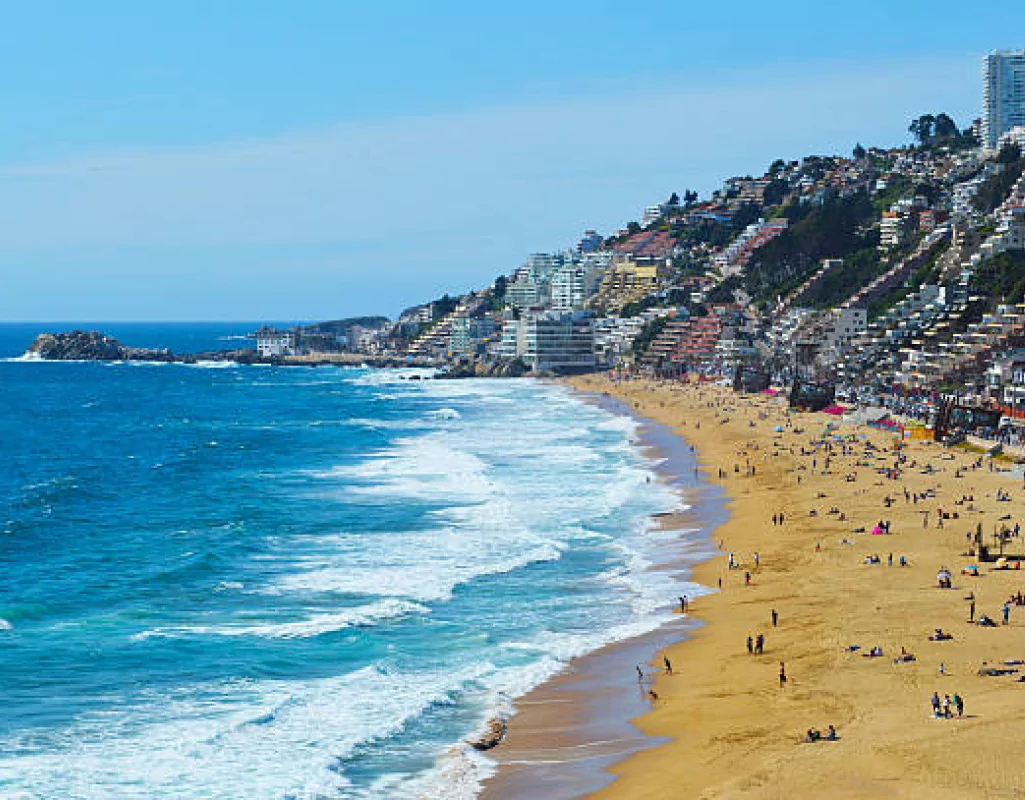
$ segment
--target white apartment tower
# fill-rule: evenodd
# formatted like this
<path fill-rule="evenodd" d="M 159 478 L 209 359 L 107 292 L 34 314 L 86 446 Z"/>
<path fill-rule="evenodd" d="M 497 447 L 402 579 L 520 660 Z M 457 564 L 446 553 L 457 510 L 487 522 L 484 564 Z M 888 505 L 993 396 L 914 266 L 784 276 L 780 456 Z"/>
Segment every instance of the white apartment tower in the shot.
<path fill-rule="evenodd" d="M 1015 126 L 1025 126 L 1025 50 L 1000 50 L 987 55 L 983 64 L 983 111 L 982 144 L 988 149 L 996 149 L 1001 136 Z"/>

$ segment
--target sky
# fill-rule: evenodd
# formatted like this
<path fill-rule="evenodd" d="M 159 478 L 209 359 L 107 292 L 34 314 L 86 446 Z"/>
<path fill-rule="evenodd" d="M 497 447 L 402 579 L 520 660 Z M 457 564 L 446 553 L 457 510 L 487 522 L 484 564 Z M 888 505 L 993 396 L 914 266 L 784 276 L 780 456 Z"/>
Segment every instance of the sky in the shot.
<path fill-rule="evenodd" d="M 855 143 L 895 145 L 907 142 L 910 117 L 944 110 L 962 124 L 980 115 L 981 57 L 991 49 L 1025 47 L 1006 32 L 1025 31 L 1025 3 L 996 2 L 972 14 L 962 2 L 729 2 L 460 2 L 313 0 L 177 0 L 173 3 L 37 1 L 5 4 L 0 43 L 4 124 L 0 126 L 0 321 L 319 320 L 362 314 L 395 315 L 409 305 L 483 286 L 520 265 L 529 253 L 571 247 L 586 227 L 610 233 L 674 191 L 712 192 L 726 176 L 761 172 L 776 157 L 849 152 Z"/>

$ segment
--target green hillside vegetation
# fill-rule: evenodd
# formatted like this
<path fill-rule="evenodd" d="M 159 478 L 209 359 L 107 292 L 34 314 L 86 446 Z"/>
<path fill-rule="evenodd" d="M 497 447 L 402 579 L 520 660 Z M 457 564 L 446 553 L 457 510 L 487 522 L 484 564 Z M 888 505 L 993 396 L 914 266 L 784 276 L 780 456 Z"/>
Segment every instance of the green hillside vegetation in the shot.
<path fill-rule="evenodd" d="M 929 284 L 938 284 L 940 276 L 939 258 L 948 250 L 949 243 L 947 247 L 937 248 L 926 262 L 919 267 L 911 278 L 906 281 L 904 285 L 899 287 L 877 299 L 868 307 L 867 312 L 869 320 L 876 319 L 909 295 L 923 286 Z"/>
<path fill-rule="evenodd" d="M 806 295 L 802 303 L 817 308 L 827 308 L 840 304 L 887 269 L 888 265 L 880 259 L 878 248 L 878 231 L 870 231 L 863 239 L 863 246 L 844 257 L 844 263 L 840 268 L 831 270 Z"/>
<path fill-rule="evenodd" d="M 763 212 L 758 204 L 746 203 L 736 210 L 730 223 L 724 223 L 707 220 L 700 221 L 695 224 L 680 225 L 674 229 L 682 242 L 688 245 L 706 244 L 718 248 L 728 245 L 735 237 L 741 231 L 748 225 L 758 220 Z"/>
<path fill-rule="evenodd" d="M 856 276 L 877 268 L 869 264 L 878 242 L 878 233 L 863 231 L 867 224 L 874 220 L 875 212 L 866 192 L 860 192 L 845 198 L 830 192 L 821 205 L 794 203 L 785 207 L 783 215 L 789 220 L 790 228 L 759 249 L 748 265 L 743 288 L 758 301 L 768 301 L 793 290 L 826 258 L 854 258 L 852 270 L 846 278 L 842 276 L 831 280 L 856 286 Z"/>
<path fill-rule="evenodd" d="M 383 316 L 362 316 L 337 320 L 325 321 L 307 326 L 305 330 L 316 333 L 324 333 L 339 334 L 344 333 L 354 326 L 369 328 L 380 328 L 389 324 L 390 320 Z"/>
<path fill-rule="evenodd" d="M 972 289 L 988 296 L 990 308 L 1001 302 L 1016 304 L 1025 301 L 1025 253 L 1018 251 L 1009 251 L 996 255 L 979 265 L 972 280 Z"/>
<path fill-rule="evenodd" d="M 633 351 L 635 355 L 639 355 L 643 354 L 654 339 L 658 337 L 666 327 L 669 321 L 667 317 L 656 317 L 638 334 L 633 343 Z"/>
<path fill-rule="evenodd" d="M 983 213 L 989 213 L 996 209 L 1007 196 L 1015 183 L 1025 170 L 1025 159 L 1018 148 L 1004 148 L 998 156 L 998 162 L 1003 164 L 1002 171 L 985 179 L 979 188 L 973 201 L 976 208 Z"/>

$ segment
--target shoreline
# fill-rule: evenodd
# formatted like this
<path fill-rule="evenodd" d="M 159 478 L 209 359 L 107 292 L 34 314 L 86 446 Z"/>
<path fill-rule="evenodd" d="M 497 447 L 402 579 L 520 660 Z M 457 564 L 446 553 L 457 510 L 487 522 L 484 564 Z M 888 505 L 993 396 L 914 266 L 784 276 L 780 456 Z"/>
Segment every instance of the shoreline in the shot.
<path fill-rule="evenodd" d="M 539 797 L 577 797 L 602 789 L 616 778 L 608 769 L 631 755 L 659 745 L 664 740 L 643 734 L 631 721 L 652 709 L 647 691 L 657 681 L 663 650 L 685 640 L 702 622 L 674 611 L 674 617 L 648 633 L 610 644 L 572 660 L 565 670 L 514 701 L 516 712 L 509 721 L 506 739 L 487 756 L 497 762 L 497 772 L 483 783 L 480 798 Z M 561 383 L 580 399 L 638 423 L 636 445 L 660 478 L 687 506 L 678 512 L 651 515 L 652 525 L 677 532 L 671 557 L 649 569 L 671 571 L 680 582 L 680 592 L 691 599 L 711 589 L 694 585 L 693 567 L 717 555 L 711 534 L 727 519 L 722 491 L 697 474 L 696 452 L 667 426 L 640 414 L 618 398 Z M 634 667 L 641 665 L 647 675 L 640 685 Z"/>

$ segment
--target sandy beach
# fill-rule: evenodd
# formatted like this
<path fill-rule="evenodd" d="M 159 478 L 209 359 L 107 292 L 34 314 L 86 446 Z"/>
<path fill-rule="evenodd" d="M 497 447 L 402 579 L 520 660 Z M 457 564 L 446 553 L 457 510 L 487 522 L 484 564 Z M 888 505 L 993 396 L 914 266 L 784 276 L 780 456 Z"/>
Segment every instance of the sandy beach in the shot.
<path fill-rule="evenodd" d="M 674 672 L 654 680 L 650 711 L 633 720 L 643 733 L 666 743 L 630 756 L 610 769 L 617 778 L 594 796 L 606 798 L 805 798 L 1011 798 L 1024 796 L 1025 774 L 1018 737 L 1025 709 L 1025 607 L 1004 602 L 1025 589 L 1025 573 L 967 556 L 974 533 L 992 547 L 996 528 L 1013 528 L 1022 515 L 1022 478 L 1005 463 L 930 442 L 905 440 L 899 454 L 892 433 L 845 425 L 824 414 L 788 414 L 784 400 L 763 395 L 742 397 L 715 385 L 661 385 L 644 381 L 614 383 L 601 376 L 573 379 L 577 389 L 615 394 L 641 415 L 668 425 L 695 446 L 707 480 L 722 485 L 729 498 L 730 520 L 714 532 L 723 554 L 696 567 L 694 580 L 722 590 L 691 602 L 690 615 L 705 624 L 665 651 Z M 835 725 L 837 741 L 803 742 L 810 728 L 824 734 Z M 764 636 L 763 653 L 748 653 L 747 639 Z M 937 573 L 948 567 L 953 588 L 940 588 Z M 1008 554 L 1025 551 L 1017 536 L 1005 546 Z M 940 718 L 933 715 L 932 694 L 940 701 Z M 932 642 L 937 628 L 953 638 Z M 961 570 L 978 563 L 977 577 Z M 661 653 L 647 668 L 660 669 Z M 872 534 L 881 522 L 890 533 Z M 528 726 L 530 714 L 512 724 Z M 996 624 L 978 625 L 983 614 Z"/>

